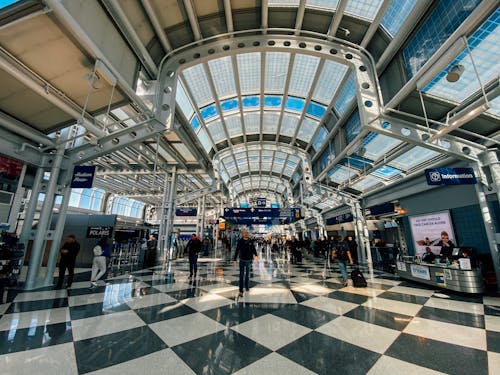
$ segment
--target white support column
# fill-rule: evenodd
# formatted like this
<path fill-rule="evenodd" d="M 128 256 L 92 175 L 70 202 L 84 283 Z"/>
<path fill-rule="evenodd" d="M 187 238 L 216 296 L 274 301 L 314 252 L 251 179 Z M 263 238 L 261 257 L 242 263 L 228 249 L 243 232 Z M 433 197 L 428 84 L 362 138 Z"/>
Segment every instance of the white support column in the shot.
<path fill-rule="evenodd" d="M 354 218 L 357 227 L 359 239 L 358 239 L 361 252 L 361 258 L 359 258 L 362 262 L 366 262 L 369 269 L 370 277 L 374 276 L 373 275 L 373 265 L 371 251 L 369 240 L 368 227 L 359 202 L 354 202 L 353 206 Z"/>
<path fill-rule="evenodd" d="M 206 204 L 206 195 L 203 195 L 202 197 L 201 210 L 202 212 L 201 216 L 200 229 L 201 229 L 200 233 L 200 237 L 203 237 L 204 233 L 205 226 L 205 222 Z"/>
<path fill-rule="evenodd" d="M 166 245 L 165 247 L 166 241 L 165 233 L 166 225 L 166 216 L 167 204 L 169 193 L 169 174 L 170 173 L 166 172 L 164 178 L 164 190 L 162 202 L 158 215 L 160 223 L 159 224 L 158 238 L 157 241 L 158 245 L 158 249 L 161 255 L 165 251 Z"/>
<path fill-rule="evenodd" d="M 25 289 L 32 289 L 38 286 L 40 282 L 38 278 L 45 249 L 46 239 L 47 233 L 50 228 L 50 224 L 59 174 L 65 151 L 65 143 L 63 143 L 57 148 L 57 152 L 54 158 L 47 189 L 41 211 L 34 240 L 32 246 L 27 277 L 25 285 Z"/>
<path fill-rule="evenodd" d="M 17 228 L 17 222 L 21 205 L 25 190 L 22 185 L 23 185 L 25 174 L 26 174 L 27 164 L 24 164 L 22 168 L 21 173 L 19 177 L 18 184 L 10 210 L 8 222 L 9 224 L 9 231 L 15 232 Z"/>
<path fill-rule="evenodd" d="M 196 228 L 196 232 L 197 234 L 201 234 L 201 217 L 202 213 L 201 212 L 202 203 L 202 199 L 200 196 L 197 201 L 197 217 Z"/>
<path fill-rule="evenodd" d="M 170 188 L 168 200 L 167 204 L 168 208 L 166 224 L 165 237 L 166 244 L 165 248 L 169 251 L 165 254 L 168 259 L 172 259 L 172 249 L 170 245 L 171 243 L 171 236 L 173 233 L 173 223 L 175 211 L 174 210 L 175 198 L 177 186 L 177 172 L 175 166 L 171 174 Z"/>

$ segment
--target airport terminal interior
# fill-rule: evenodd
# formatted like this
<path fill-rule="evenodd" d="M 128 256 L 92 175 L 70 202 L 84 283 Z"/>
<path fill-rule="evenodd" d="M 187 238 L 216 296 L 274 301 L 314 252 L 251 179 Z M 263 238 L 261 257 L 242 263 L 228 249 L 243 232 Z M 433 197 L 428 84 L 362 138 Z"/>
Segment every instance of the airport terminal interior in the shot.
<path fill-rule="evenodd" d="M 0 374 L 372 374 L 500 374 L 500 8 L 498 0 L 0 0 Z"/>

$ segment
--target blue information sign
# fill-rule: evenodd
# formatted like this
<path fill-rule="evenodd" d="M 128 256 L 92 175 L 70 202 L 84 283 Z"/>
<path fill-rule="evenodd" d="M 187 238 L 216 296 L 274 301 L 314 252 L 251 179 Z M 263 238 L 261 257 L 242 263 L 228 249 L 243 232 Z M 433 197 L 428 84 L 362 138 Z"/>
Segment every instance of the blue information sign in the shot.
<path fill-rule="evenodd" d="M 435 168 L 431 169 L 426 169 L 425 173 L 428 185 L 450 185 L 473 184 L 477 183 L 473 168 Z"/>
<path fill-rule="evenodd" d="M 345 223 L 354 221 L 353 215 L 351 213 L 347 213 L 345 214 L 334 217 L 326 219 L 326 225 L 333 225 Z"/>
<path fill-rule="evenodd" d="M 224 217 L 227 218 L 286 218 L 292 218 L 296 220 L 300 219 L 300 208 L 235 208 L 224 208 Z"/>
<path fill-rule="evenodd" d="M 92 188 L 95 172 L 96 166 L 75 166 L 74 168 L 70 186 L 72 188 Z"/>
<path fill-rule="evenodd" d="M 175 214 L 177 216 L 197 216 L 197 208 L 177 208 Z"/>
<path fill-rule="evenodd" d="M 256 198 L 256 206 L 259 207 L 266 207 L 266 202 L 267 204 L 266 198 Z"/>

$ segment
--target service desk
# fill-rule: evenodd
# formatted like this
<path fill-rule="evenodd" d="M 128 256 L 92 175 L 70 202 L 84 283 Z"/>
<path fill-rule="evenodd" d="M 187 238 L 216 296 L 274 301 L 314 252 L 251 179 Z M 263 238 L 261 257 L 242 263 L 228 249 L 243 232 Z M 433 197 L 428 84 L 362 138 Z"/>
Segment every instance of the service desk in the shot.
<path fill-rule="evenodd" d="M 481 293 L 485 290 L 482 276 L 480 269 L 464 270 L 456 266 L 441 264 L 418 263 L 410 261 L 396 261 L 397 270 L 397 274 L 402 278 L 442 288 L 465 293 Z"/>

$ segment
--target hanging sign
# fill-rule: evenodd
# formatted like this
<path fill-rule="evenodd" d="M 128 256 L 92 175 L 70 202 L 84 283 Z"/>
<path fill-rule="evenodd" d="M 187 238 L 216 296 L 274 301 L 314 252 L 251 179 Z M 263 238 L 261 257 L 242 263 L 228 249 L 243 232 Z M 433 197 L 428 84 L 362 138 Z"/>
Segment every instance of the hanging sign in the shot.
<path fill-rule="evenodd" d="M 346 213 L 341 215 L 326 219 L 326 225 L 333 225 L 345 223 L 354 221 L 354 219 L 352 213 Z"/>
<path fill-rule="evenodd" d="M 426 169 L 425 173 L 428 185 L 450 185 L 473 184 L 477 183 L 473 168 L 435 168 L 431 169 Z"/>
<path fill-rule="evenodd" d="M 111 226 L 90 226 L 92 227 L 87 227 L 87 233 L 86 237 L 89 238 L 100 238 L 104 236 L 109 237 L 111 237 L 113 231 L 113 227 Z"/>
<path fill-rule="evenodd" d="M 256 206 L 259 207 L 266 207 L 266 198 L 256 198 Z"/>
<path fill-rule="evenodd" d="M 70 188 L 92 188 L 93 183 L 95 174 L 96 166 L 75 166 L 74 168 Z"/>
<path fill-rule="evenodd" d="M 177 208 L 175 212 L 175 215 L 178 216 L 197 216 L 197 208 Z"/>

